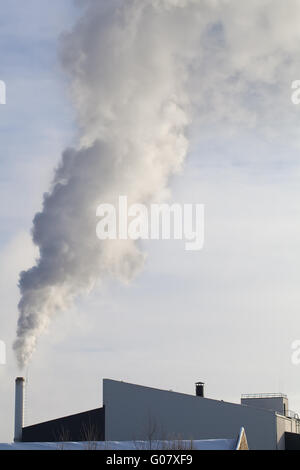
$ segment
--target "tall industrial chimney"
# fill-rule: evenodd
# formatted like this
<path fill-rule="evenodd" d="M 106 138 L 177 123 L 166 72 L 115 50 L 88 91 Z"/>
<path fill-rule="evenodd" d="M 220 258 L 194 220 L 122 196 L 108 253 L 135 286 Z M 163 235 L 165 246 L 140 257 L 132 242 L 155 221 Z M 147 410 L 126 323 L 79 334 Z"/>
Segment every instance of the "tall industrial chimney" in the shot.
<path fill-rule="evenodd" d="M 16 378 L 15 387 L 15 425 L 14 442 L 18 442 L 22 441 L 22 430 L 24 423 L 24 389 L 25 379 L 22 377 L 18 377 Z"/>
<path fill-rule="evenodd" d="M 205 383 L 201 382 L 198 382 L 195 384 L 196 388 L 196 396 L 201 397 L 203 398 L 204 396 L 204 387 Z"/>

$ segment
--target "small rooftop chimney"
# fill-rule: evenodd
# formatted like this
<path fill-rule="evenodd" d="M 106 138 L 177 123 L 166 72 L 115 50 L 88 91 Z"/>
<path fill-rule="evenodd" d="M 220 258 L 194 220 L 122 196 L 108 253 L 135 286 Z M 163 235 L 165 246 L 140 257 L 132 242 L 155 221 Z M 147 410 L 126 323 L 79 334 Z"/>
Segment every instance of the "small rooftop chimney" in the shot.
<path fill-rule="evenodd" d="M 15 383 L 15 428 L 14 441 L 17 442 L 21 442 L 22 440 L 22 430 L 24 423 L 24 389 L 25 379 L 22 377 L 17 377 Z"/>
<path fill-rule="evenodd" d="M 196 388 L 196 396 L 201 397 L 203 398 L 204 396 L 204 387 L 205 383 L 201 382 L 198 382 L 195 384 Z"/>

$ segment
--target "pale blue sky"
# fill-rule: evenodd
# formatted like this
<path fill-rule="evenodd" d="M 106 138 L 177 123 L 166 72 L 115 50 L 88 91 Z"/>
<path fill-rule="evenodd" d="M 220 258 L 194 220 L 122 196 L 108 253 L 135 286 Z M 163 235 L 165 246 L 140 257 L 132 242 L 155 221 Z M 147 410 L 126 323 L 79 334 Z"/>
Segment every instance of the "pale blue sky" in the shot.
<path fill-rule="evenodd" d="M 0 75 L 7 85 L 7 104 L 0 109 L 1 152 L 0 159 L 0 188 L 1 200 L 7 202 L 1 205 L 1 243 L 8 241 L 14 232 L 23 228 L 28 228 L 28 217 L 32 217 L 32 208 L 37 202 L 45 188 L 45 182 L 49 180 L 49 170 L 57 160 L 62 147 L 70 139 L 72 124 L 72 116 L 61 79 L 61 73 L 57 60 L 57 43 L 60 33 L 71 24 L 74 12 L 71 1 L 55 1 L 50 3 L 32 0 L 23 4 L 16 0 L 1 2 L 0 51 Z M 22 195 L 27 194 L 26 202 Z"/>

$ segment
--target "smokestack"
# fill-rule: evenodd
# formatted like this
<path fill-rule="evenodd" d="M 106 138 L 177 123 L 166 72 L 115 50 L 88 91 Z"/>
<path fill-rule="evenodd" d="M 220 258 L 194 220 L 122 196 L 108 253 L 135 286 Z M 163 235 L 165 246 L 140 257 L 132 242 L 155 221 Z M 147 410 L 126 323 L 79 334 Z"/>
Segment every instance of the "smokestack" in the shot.
<path fill-rule="evenodd" d="M 25 379 L 22 377 L 17 377 L 15 383 L 15 428 L 14 441 L 17 442 L 21 442 L 22 440 L 22 430 L 24 423 L 24 389 Z"/>
<path fill-rule="evenodd" d="M 201 397 L 203 398 L 204 396 L 204 387 L 205 383 L 201 382 L 198 382 L 195 384 L 196 388 L 196 396 Z"/>

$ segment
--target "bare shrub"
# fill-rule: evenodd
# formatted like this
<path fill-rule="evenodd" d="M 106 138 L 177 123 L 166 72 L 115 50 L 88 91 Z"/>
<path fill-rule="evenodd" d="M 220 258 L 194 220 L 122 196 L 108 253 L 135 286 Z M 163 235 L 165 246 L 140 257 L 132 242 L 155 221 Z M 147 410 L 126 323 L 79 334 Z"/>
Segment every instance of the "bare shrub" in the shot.
<path fill-rule="evenodd" d="M 81 440 L 85 443 L 83 444 L 84 450 L 99 450 L 99 443 L 100 437 L 98 427 L 94 424 L 90 422 L 88 424 L 84 423 L 83 422 L 81 434 Z"/>
<path fill-rule="evenodd" d="M 58 435 L 55 436 L 55 440 L 57 441 L 57 450 L 65 450 L 65 444 L 71 440 L 71 438 L 70 431 L 63 426 L 61 426 L 61 428 L 58 434 Z"/>

